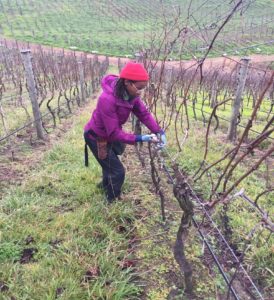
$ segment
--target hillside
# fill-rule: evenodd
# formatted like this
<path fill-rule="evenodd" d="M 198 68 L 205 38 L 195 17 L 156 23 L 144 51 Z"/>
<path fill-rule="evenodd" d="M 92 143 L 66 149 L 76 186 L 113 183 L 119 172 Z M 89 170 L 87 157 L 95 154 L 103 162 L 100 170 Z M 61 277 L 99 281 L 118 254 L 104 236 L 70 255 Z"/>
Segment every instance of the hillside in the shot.
<path fill-rule="evenodd" d="M 0 300 L 70 299 L 75 300 L 195 300 L 267 300 L 273 298 L 274 192 L 274 127 L 273 14 L 273 1 L 212 1 L 208 0 L 178 1 L 68 1 L 0 0 L 0 269 Z M 128 145 L 121 159 L 126 171 L 126 181 L 122 188 L 122 198 L 108 205 L 104 191 L 98 186 L 101 176 L 101 169 L 91 154 L 89 168 L 84 167 L 84 154 L 83 127 L 95 107 L 102 80 L 106 73 L 117 74 L 134 55 L 136 60 L 143 63 L 149 75 L 147 86 L 143 88 L 141 98 L 166 134 L 168 144 L 162 149 L 155 143 Z M 136 134 L 150 134 L 150 130 L 140 124 L 132 114 L 123 129 Z M 125 110 L 124 102 L 115 104 Z M 104 53 L 112 56 L 97 55 L 97 52 Z M 141 50 L 143 54 L 138 56 L 136 52 Z"/>

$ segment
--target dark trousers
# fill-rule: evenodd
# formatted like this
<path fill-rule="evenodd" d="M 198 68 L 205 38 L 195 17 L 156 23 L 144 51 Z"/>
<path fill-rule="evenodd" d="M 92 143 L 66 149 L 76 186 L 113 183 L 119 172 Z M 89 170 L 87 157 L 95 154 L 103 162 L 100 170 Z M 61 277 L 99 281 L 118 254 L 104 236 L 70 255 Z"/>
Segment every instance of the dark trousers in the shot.
<path fill-rule="evenodd" d="M 88 133 L 84 133 L 85 142 L 88 145 L 96 159 L 102 168 L 102 181 L 103 187 L 106 192 L 108 201 L 111 202 L 117 197 L 121 195 L 121 188 L 124 182 L 125 178 L 125 170 L 117 155 L 113 149 L 111 143 L 108 143 L 107 148 L 108 146 L 108 153 L 107 158 L 103 160 L 98 158 L 98 156 L 96 140 L 90 138 Z"/>

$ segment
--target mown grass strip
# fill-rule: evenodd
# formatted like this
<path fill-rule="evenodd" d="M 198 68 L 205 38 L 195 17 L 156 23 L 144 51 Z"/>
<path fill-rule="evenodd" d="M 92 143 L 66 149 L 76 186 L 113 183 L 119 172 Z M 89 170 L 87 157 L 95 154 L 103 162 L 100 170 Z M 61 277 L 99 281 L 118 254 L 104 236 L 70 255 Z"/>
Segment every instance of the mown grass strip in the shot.
<path fill-rule="evenodd" d="M 111 207 L 107 205 L 103 194 L 95 187 L 101 174 L 98 166 L 91 155 L 90 168 L 85 168 L 83 162 L 83 149 L 82 130 L 83 124 L 88 118 L 88 114 L 84 114 L 61 140 L 56 142 L 55 146 L 42 157 L 39 168 L 33 172 L 21 186 L 8 189 L 0 203 L 0 287 L 0 299 L 55 299 L 137 299 L 139 289 L 131 282 L 130 269 L 124 268 L 122 261 L 127 249 L 129 228 L 134 217 L 134 209 L 130 203 L 119 202 L 114 203 Z M 120 230 L 122 224 L 124 230 Z"/>

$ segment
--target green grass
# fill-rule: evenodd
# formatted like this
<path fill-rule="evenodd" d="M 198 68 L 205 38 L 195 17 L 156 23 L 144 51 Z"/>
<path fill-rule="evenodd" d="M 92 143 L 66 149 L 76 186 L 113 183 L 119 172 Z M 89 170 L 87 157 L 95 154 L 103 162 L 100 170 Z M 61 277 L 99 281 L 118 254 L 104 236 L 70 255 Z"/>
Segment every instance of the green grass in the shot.
<path fill-rule="evenodd" d="M 252 125 L 252 127 L 249 136 L 254 137 L 258 135 L 254 131 L 261 132 L 264 128 L 267 122 L 267 117 L 269 112 L 271 108 L 271 101 L 265 97 L 256 115 L 256 118 Z M 233 100 L 233 96 L 231 102 L 230 100 L 227 104 L 219 106 L 216 112 L 216 114 L 219 118 L 220 127 L 225 134 L 228 130 L 231 116 Z M 202 95 L 197 92 L 197 97 L 195 105 L 195 112 L 197 120 L 202 121 L 206 120 L 207 123 L 208 121 L 213 109 L 210 107 L 210 103 L 206 100 L 202 106 Z M 243 98 L 242 106 L 243 109 L 240 110 L 241 116 L 240 122 L 238 128 L 238 135 L 243 131 L 247 124 L 252 114 L 253 110 L 251 100 L 249 104 L 247 98 L 245 95 Z M 194 119 L 194 113 L 193 104 L 189 102 L 188 107 L 189 116 Z M 211 127 L 212 131 L 216 125 L 216 121 L 214 117 L 213 118 Z M 222 102 L 222 95 L 218 95 L 218 102 Z M 209 95 L 205 98 L 209 99 Z M 271 116 L 268 119 L 269 120 Z M 274 135 L 271 136 L 274 137 Z"/>
<path fill-rule="evenodd" d="M 97 163 L 90 155 L 90 168 L 83 167 L 83 143 L 81 143 L 83 123 L 89 118 L 89 108 L 79 121 L 72 120 L 72 129 L 48 151 L 41 158 L 41 164 L 28 175 L 21 186 L 6 188 L 0 204 L 0 281 L 6 288 L 0 292 L 0 299 L 76 299 L 107 299 L 111 300 L 140 299 L 142 290 L 133 282 L 137 273 L 148 285 L 146 289 L 147 300 L 164 299 L 175 286 L 169 274 L 180 274 L 172 253 L 173 240 L 178 222 L 170 212 L 170 229 L 167 234 L 170 246 L 157 234 L 162 232 L 164 227 L 160 215 L 159 202 L 157 196 L 149 192 L 143 181 L 142 168 L 129 167 L 125 189 L 130 192 L 132 199 L 108 206 L 102 194 L 95 186 L 100 177 L 100 170 Z M 212 295 L 214 291 L 214 282 L 207 276 L 207 270 L 199 259 L 201 253 L 198 241 L 194 234 L 188 245 L 188 255 L 195 267 L 195 288 L 199 295 Z M 133 225 L 136 237 L 140 239 L 138 248 L 132 254 L 128 252 L 129 240 L 132 236 Z M 133 275 L 130 268 L 123 268 L 123 259 L 137 258 L 138 266 Z M 28 263 L 22 263 L 22 255 L 27 251 L 32 251 L 34 255 Z M 142 207 L 136 207 L 133 199 L 141 199 Z M 160 242 L 155 244 L 153 233 Z M 133 163 L 131 156 L 127 163 Z"/>
<path fill-rule="evenodd" d="M 182 0 L 162 1 L 163 9 L 159 1 L 138 0 L 124 1 L 78 1 L 34 1 L 2 0 L 0 4 L 1 9 L 0 18 L 0 34 L 20 40 L 68 48 L 73 46 L 85 51 L 97 51 L 103 54 L 116 56 L 133 55 L 142 46 L 149 47 L 151 32 L 160 32 L 164 21 L 163 14 L 165 14 L 167 21 L 174 19 L 173 13 L 181 6 L 181 20 L 184 21 L 187 15 L 187 8 L 188 2 Z M 267 23 L 269 13 L 274 6 L 273 1 L 267 0 L 262 0 L 252 3 L 242 16 L 238 13 L 226 27 L 227 32 L 216 41 L 217 51 L 211 55 L 219 55 L 224 51 L 234 53 L 234 49 L 252 45 L 271 40 L 271 31 L 274 25 L 268 22 L 269 34 L 261 34 L 254 29 L 250 30 L 250 24 L 260 29 L 261 23 Z M 222 1 L 204 3 L 202 0 L 194 0 L 190 10 L 202 29 L 214 23 L 221 24 L 221 18 L 222 14 L 229 11 L 230 4 Z M 203 42 L 198 38 L 192 37 L 187 48 L 197 55 L 202 55 Z M 273 53 L 273 45 L 267 46 L 257 46 L 250 49 L 239 50 L 238 54 L 255 53 L 260 47 L 260 53 Z M 246 33 L 233 45 L 236 35 L 240 35 L 242 25 Z M 197 25 L 192 18 L 188 26 L 197 30 Z M 170 53 L 172 57 L 178 57 L 179 43 L 174 53 Z M 184 51 L 183 58 L 191 58 L 191 54 Z M 230 38 L 225 46 L 222 40 L 225 36 Z M 209 30 L 208 34 L 213 35 L 215 31 Z"/>
<path fill-rule="evenodd" d="M 13 103 L 17 100 L 17 96 L 12 99 L 7 98 L 2 105 L 2 109 L 3 109 L 8 132 L 11 132 L 25 125 L 33 120 L 32 106 L 30 101 L 29 96 L 26 91 L 22 97 L 24 104 L 24 108 L 20 105 Z M 55 92 L 56 94 L 50 102 L 50 107 L 54 112 L 57 123 L 61 122 L 57 114 L 58 110 L 57 111 L 58 106 L 60 107 L 60 118 L 64 117 L 66 114 L 70 114 L 67 106 L 66 101 L 63 96 L 60 98 L 59 106 L 58 104 L 58 94 L 56 90 Z M 51 114 L 49 114 L 49 110 L 47 107 L 47 102 L 52 96 L 48 95 L 43 103 L 40 107 L 40 112 L 42 116 L 45 116 L 43 120 L 46 128 L 53 126 L 53 119 Z M 73 111 L 77 105 L 75 97 L 72 96 L 68 98 L 71 99 L 70 106 Z M 6 136 L 5 135 L 4 129 L 1 125 L 0 132 L 0 137 Z M 9 97 L 9 93 L 5 93 L 5 97 Z"/>
<path fill-rule="evenodd" d="M 116 203 L 109 208 L 104 197 L 96 187 L 100 174 L 99 167 L 91 156 L 91 167 L 86 169 L 83 165 L 83 143 L 79 142 L 82 138 L 82 127 L 85 116 L 75 126 L 71 131 L 48 152 L 44 156 L 38 169 L 32 172 L 22 186 L 7 189 L 0 204 L 0 281 L 5 283 L 9 290 L 0 293 L 0 299 L 9 299 L 13 297 L 17 299 L 55 299 L 60 292 L 60 299 L 137 299 L 139 289 L 131 281 L 131 276 L 128 269 L 123 270 L 120 263 L 127 253 L 127 233 L 130 227 L 129 220 L 134 219 L 134 208 L 128 203 Z M 29 263 L 22 263 L 22 255 L 26 249 L 34 249 L 34 255 Z M 125 233 L 119 232 L 119 225 L 126 228 Z"/>

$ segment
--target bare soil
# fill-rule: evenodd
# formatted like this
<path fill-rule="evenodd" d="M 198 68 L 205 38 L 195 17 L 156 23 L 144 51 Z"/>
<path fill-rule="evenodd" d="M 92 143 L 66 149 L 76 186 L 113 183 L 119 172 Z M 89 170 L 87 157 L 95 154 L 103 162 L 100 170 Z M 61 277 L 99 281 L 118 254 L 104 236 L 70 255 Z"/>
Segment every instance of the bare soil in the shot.
<path fill-rule="evenodd" d="M 12 142 L 8 145 L 0 147 L 0 200 L 5 188 L 8 188 L 13 185 L 20 185 L 28 173 L 32 170 L 36 168 L 38 164 L 42 161 L 44 153 L 54 145 L 62 137 L 63 133 L 69 130 L 74 125 L 70 118 L 66 119 L 63 119 L 61 124 L 58 125 L 53 132 L 46 136 L 45 141 L 34 139 L 36 135 L 35 128 L 32 127 L 28 128 L 28 136 L 21 134 L 12 138 Z M 77 116 L 81 114 L 83 110 L 86 110 L 86 107 L 80 107 L 73 114 Z M 28 150 L 24 149 L 28 147 Z"/>
<path fill-rule="evenodd" d="M 35 52 L 42 48 L 45 51 L 52 51 L 56 53 L 62 52 L 65 54 L 70 54 L 74 53 L 77 57 L 81 57 L 83 55 L 87 55 L 88 58 L 94 58 L 96 54 L 93 54 L 81 51 L 77 51 L 56 47 L 49 46 L 33 43 L 28 43 L 11 39 L 3 39 L 5 40 L 0 40 L 0 44 L 6 45 L 8 47 L 17 47 L 21 49 L 29 49 Z M 231 56 L 227 57 L 208 58 L 204 61 L 203 65 L 203 69 L 223 67 L 226 71 L 235 68 L 236 63 L 240 61 L 241 57 L 235 56 Z M 274 54 L 270 55 L 249 55 L 251 66 L 259 68 L 264 68 L 272 62 L 274 62 Z M 172 67 L 181 67 L 188 68 L 197 67 L 197 60 L 182 60 L 181 62 L 177 61 L 170 61 L 166 62 L 166 65 Z M 118 61 L 118 57 L 109 57 L 109 61 L 111 65 L 117 65 Z M 120 58 L 121 62 L 126 63 L 132 59 L 126 58 Z M 101 61 L 105 60 L 105 55 L 98 55 L 98 60 Z M 160 64 L 160 62 L 157 63 Z"/>

